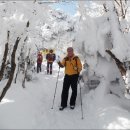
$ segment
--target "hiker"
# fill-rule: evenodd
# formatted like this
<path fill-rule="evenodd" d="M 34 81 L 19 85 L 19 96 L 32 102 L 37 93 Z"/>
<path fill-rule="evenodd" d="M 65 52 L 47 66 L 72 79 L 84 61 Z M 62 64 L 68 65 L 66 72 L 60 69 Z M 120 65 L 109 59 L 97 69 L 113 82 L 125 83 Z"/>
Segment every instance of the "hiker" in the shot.
<path fill-rule="evenodd" d="M 55 54 L 54 55 L 52 48 L 46 56 L 47 64 L 47 74 L 50 74 L 48 73 L 52 74 L 52 72 L 53 62 L 54 62 L 56 57 Z"/>
<path fill-rule="evenodd" d="M 70 109 L 74 109 L 75 108 L 75 104 L 77 95 L 77 85 L 78 79 L 80 72 L 82 69 L 82 65 L 80 60 L 79 57 L 74 55 L 74 51 L 72 47 L 68 47 L 67 50 L 67 55 L 62 61 L 61 63 L 58 58 L 57 61 L 60 67 L 63 67 L 61 68 L 65 67 L 65 74 L 64 79 L 62 92 L 61 97 L 61 105 L 59 109 L 60 110 L 62 110 L 67 107 L 67 104 L 69 89 L 71 85 L 72 92 L 70 100 Z"/>
<path fill-rule="evenodd" d="M 40 53 L 42 52 L 38 52 L 37 61 L 37 72 L 38 74 L 40 70 L 41 73 L 41 66 L 43 58 L 42 54 Z"/>

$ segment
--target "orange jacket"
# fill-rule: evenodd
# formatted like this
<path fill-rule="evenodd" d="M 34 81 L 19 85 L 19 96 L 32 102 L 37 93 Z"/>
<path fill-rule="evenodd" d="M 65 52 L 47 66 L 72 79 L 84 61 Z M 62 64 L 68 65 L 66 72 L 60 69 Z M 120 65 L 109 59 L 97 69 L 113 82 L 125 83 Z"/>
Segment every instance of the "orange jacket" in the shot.
<path fill-rule="evenodd" d="M 82 65 L 80 59 L 76 56 L 72 56 L 74 57 L 70 58 L 67 56 L 62 60 L 63 61 L 58 63 L 60 67 L 65 67 L 65 74 L 70 75 L 79 74 L 82 69 Z"/>

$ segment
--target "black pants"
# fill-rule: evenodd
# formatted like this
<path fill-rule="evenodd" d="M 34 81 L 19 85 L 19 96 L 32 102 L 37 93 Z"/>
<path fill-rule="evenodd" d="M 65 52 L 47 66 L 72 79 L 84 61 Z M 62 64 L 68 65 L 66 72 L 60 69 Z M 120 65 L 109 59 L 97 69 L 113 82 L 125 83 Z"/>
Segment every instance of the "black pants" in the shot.
<path fill-rule="evenodd" d="M 41 73 L 41 63 L 37 63 L 37 72 L 38 74 L 40 70 Z"/>
<path fill-rule="evenodd" d="M 52 74 L 52 66 L 53 62 L 47 62 L 47 75 L 48 73 Z"/>
<path fill-rule="evenodd" d="M 66 75 L 65 75 L 63 84 L 63 88 L 61 98 L 61 106 L 66 107 L 67 105 L 68 95 L 70 86 L 71 86 L 72 92 L 70 100 L 70 105 L 75 105 L 77 94 L 77 88 L 78 74 L 74 74 L 76 75 L 70 75 L 72 76 Z"/>

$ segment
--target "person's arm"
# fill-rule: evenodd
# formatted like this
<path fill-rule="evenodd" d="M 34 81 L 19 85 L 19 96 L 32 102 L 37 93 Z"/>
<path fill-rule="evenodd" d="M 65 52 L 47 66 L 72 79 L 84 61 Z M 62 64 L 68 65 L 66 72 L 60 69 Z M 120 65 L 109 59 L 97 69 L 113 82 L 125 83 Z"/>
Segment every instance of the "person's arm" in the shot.
<path fill-rule="evenodd" d="M 63 68 L 65 65 L 65 57 L 62 61 L 62 62 L 59 61 L 58 63 L 59 67 Z"/>
<path fill-rule="evenodd" d="M 56 55 L 54 53 L 54 57 L 53 61 L 57 60 L 56 59 Z"/>

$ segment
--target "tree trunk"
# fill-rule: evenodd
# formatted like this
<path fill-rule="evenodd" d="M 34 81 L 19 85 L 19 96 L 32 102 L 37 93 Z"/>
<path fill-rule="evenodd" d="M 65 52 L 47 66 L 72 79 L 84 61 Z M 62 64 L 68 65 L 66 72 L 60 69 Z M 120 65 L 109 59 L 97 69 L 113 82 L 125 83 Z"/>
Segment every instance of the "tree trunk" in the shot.
<path fill-rule="evenodd" d="M 8 41 L 5 45 L 5 49 L 2 62 L 0 73 L 0 81 L 1 81 L 3 77 L 6 64 L 6 61 L 8 53 Z"/>
<path fill-rule="evenodd" d="M 0 103 L 1 101 L 10 87 L 13 79 L 16 66 L 15 59 L 16 51 L 20 40 L 19 36 L 16 40 L 15 44 L 13 48 L 13 51 L 11 57 L 11 73 L 10 73 L 8 81 L 5 87 L 4 87 L 2 92 L 0 96 Z"/>
<path fill-rule="evenodd" d="M 29 48 L 28 56 L 27 57 L 27 61 L 25 62 L 26 66 L 25 64 L 26 69 L 25 67 L 25 72 L 22 84 L 22 87 L 25 88 L 25 81 L 27 73 L 28 63 L 26 63 L 28 60 L 30 53 L 31 48 L 30 50 Z"/>
<path fill-rule="evenodd" d="M 18 69 L 16 74 L 14 83 L 16 83 L 18 74 L 19 72 L 19 62 L 18 64 Z"/>
<path fill-rule="evenodd" d="M 3 57 L 2 62 L 0 73 L 0 81 L 1 81 L 3 77 L 6 64 L 7 57 L 8 53 L 8 48 L 9 50 L 8 44 L 10 31 L 8 31 L 7 34 L 7 43 L 5 45 L 5 49 Z"/>
<path fill-rule="evenodd" d="M 116 64 L 118 67 L 120 71 L 122 76 L 126 75 L 126 69 L 124 67 L 122 62 L 118 59 L 116 57 L 110 50 L 106 50 L 107 53 L 115 60 Z"/>

